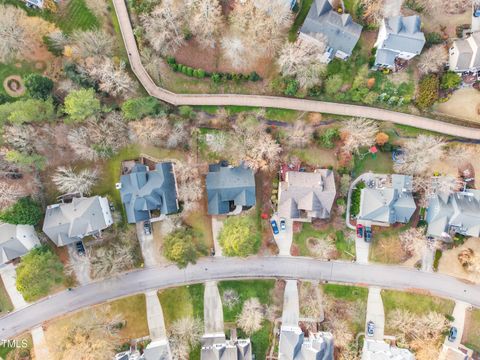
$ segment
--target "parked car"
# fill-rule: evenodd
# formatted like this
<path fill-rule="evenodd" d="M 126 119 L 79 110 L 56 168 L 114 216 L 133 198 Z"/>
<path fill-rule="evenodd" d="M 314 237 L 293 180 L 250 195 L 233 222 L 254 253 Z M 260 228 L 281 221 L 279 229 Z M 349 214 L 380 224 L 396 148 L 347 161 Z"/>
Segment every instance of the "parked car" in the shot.
<path fill-rule="evenodd" d="M 279 228 L 278 230 L 277 222 L 274 220 L 272 220 L 270 221 L 273 233 L 276 235 L 279 233 Z"/>
<path fill-rule="evenodd" d="M 111 201 L 109 204 L 110 211 L 113 212 L 115 211 L 115 207 L 113 203 Z"/>
<path fill-rule="evenodd" d="M 448 341 L 453 342 L 456 340 L 457 336 L 457 328 L 455 327 L 451 327 L 449 332 Z"/>
<path fill-rule="evenodd" d="M 356 226 L 356 230 L 357 238 L 363 239 L 364 235 L 364 228 L 362 224 L 357 224 Z"/>
<path fill-rule="evenodd" d="M 145 221 L 143 227 L 145 236 L 146 235 L 151 235 L 151 225 L 150 221 Z"/>
<path fill-rule="evenodd" d="M 211 256 L 215 256 L 215 249 L 212 247 L 210 250 L 210 254 Z"/>
<path fill-rule="evenodd" d="M 283 231 L 287 230 L 286 229 L 286 221 L 283 217 L 280 221 L 280 229 Z"/>
<path fill-rule="evenodd" d="M 371 242 L 372 236 L 372 232 L 371 227 L 365 227 L 365 241 L 367 242 Z"/>
<path fill-rule="evenodd" d="M 373 321 L 368 321 L 367 326 L 367 334 L 370 338 L 371 337 L 374 335 L 375 329 L 375 325 Z"/>
<path fill-rule="evenodd" d="M 75 247 L 78 254 L 83 256 L 86 253 L 84 245 L 82 241 L 79 241 L 75 243 Z"/>

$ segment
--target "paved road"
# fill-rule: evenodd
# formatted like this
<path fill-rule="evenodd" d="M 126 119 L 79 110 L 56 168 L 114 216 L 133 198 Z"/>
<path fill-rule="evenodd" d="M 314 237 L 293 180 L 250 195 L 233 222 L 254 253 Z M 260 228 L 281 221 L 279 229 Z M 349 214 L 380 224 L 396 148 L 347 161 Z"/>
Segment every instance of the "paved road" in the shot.
<path fill-rule="evenodd" d="M 408 290 L 419 289 L 440 296 L 464 301 L 480 308 L 480 286 L 471 285 L 454 278 L 439 273 L 426 273 L 408 268 L 372 264 L 364 265 L 348 262 L 322 261 L 299 257 L 252 257 L 247 259 L 231 258 L 217 258 L 210 257 L 201 260 L 195 265 L 180 269 L 173 265 L 162 267 L 146 268 L 123 274 L 111 279 L 95 282 L 76 288 L 72 291 L 64 291 L 0 318 L 0 339 L 7 339 L 12 337 L 56 317 L 109 300 L 150 290 L 213 280 L 248 278 L 273 278 L 319 280 L 344 283 L 351 283 Z"/>
<path fill-rule="evenodd" d="M 132 70 L 148 93 L 152 96 L 175 105 L 211 105 L 224 106 L 231 105 L 261 107 L 282 108 L 303 111 L 352 116 L 357 116 L 392 122 L 459 137 L 480 140 L 480 129 L 471 128 L 447 123 L 423 117 L 380 109 L 354 105 L 324 102 L 310 100 L 258 95 L 228 94 L 176 94 L 157 86 L 148 74 L 142 64 L 133 32 L 126 5 L 124 0 L 113 0 L 114 7 L 119 21 L 120 27 Z"/>

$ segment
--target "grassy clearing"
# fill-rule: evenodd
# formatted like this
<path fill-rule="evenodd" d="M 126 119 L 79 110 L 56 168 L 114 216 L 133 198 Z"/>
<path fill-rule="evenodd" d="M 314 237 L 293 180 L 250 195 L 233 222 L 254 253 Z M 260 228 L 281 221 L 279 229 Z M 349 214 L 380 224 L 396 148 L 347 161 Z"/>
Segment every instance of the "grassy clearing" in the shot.
<path fill-rule="evenodd" d="M 8 312 L 13 310 L 13 306 L 4 285 L 2 280 L 0 276 L 0 316 L 4 315 Z"/>
<path fill-rule="evenodd" d="M 272 333 L 273 328 L 273 324 L 267 321 L 264 321 L 261 329 L 250 336 L 250 339 L 252 343 L 252 351 L 256 359 L 266 359 L 266 355 L 270 344 L 270 337 Z M 249 337 L 240 330 L 239 329 L 238 334 L 242 338 L 247 338 Z"/>
<path fill-rule="evenodd" d="M 198 317 L 203 319 L 203 302 L 204 284 L 196 284 L 194 285 L 180 287 L 163 290 L 159 292 L 159 297 L 164 315 L 165 323 L 167 329 L 175 320 L 187 317 Z"/>
<path fill-rule="evenodd" d="M 313 2 L 313 0 L 301 0 L 300 3 L 300 8 L 293 24 L 289 32 L 289 41 L 294 42 L 297 38 L 297 34 L 300 28 L 303 24 L 308 13 Z"/>
<path fill-rule="evenodd" d="M 203 209 L 197 209 L 199 210 L 189 212 L 188 214 L 183 217 L 185 223 L 192 227 L 195 234 L 195 238 L 201 240 L 208 249 L 214 247 L 213 240 L 213 235 L 211 225 L 211 220 L 209 216 L 205 212 Z"/>
<path fill-rule="evenodd" d="M 293 149 L 291 154 L 297 157 L 304 162 L 312 166 L 319 167 L 327 167 L 331 166 L 336 169 L 337 165 L 337 159 L 333 151 L 329 149 L 325 149 L 317 146 L 310 146 L 303 149 Z"/>
<path fill-rule="evenodd" d="M 288 122 L 292 122 L 296 120 L 297 119 L 302 117 L 304 113 L 299 111 L 286 109 L 268 108 L 266 110 L 266 116 L 268 119 Z"/>
<path fill-rule="evenodd" d="M 422 294 L 404 292 L 400 291 L 386 290 L 382 290 L 382 296 L 386 319 L 386 332 L 390 332 L 394 330 L 389 327 L 389 318 L 394 310 L 399 308 L 407 310 L 414 314 L 421 316 L 427 314 L 432 311 L 444 314 L 451 314 L 454 307 L 454 301 L 449 300 Z"/>
<path fill-rule="evenodd" d="M 307 245 L 307 238 L 318 238 L 320 239 L 325 238 L 328 236 L 332 236 L 336 239 L 335 243 L 338 253 L 338 257 L 342 259 L 346 259 L 351 260 L 352 256 L 349 254 L 355 255 L 355 244 L 351 242 L 346 238 L 341 230 L 335 230 L 332 225 L 325 230 L 318 230 L 314 229 L 310 223 L 304 223 L 302 227 L 302 231 L 294 234 L 293 242 L 298 246 L 299 254 L 301 256 L 314 256 L 309 249 Z"/>
<path fill-rule="evenodd" d="M 27 75 L 34 72 L 38 72 L 32 64 L 27 62 L 17 62 L 14 64 L 12 63 L 8 64 L 0 63 L 0 94 L 8 95 L 3 87 L 3 83 L 6 78 L 12 75 L 20 75 L 23 79 Z M 19 66 L 14 65 L 18 64 Z M 19 98 L 14 98 L 17 99 Z"/>
<path fill-rule="evenodd" d="M 362 160 L 357 156 L 355 157 L 354 162 L 354 166 L 353 173 L 355 177 L 361 174 L 366 172 L 371 171 L 375 173 L 379 173 L 388 174 L 393 173 L 393 162 L 391 157 L 391 153 L 387 152 L 378 152 L 376 158 L 374 158 L 369 154 L 365 155 Z M 359 153 L 364 153 L 368 151 L 367 149 L 361 149 Z"/>
<path fill-rule="evenodd" d="M 476 351 L 476 352 L 480 352 L 480 309 L 475 309 L 472 311 L 467 313 L 466 326 L 464 332 L 463 338 L 462 339 L 462 343 L 466 346 Z"/>
<path fill-rule="evenodd" d="M 76 30 L 89 30 L 100 27 L 100 22 L 91 10 L 87 6 L 84 0 L 70 0 L 68 4 L 65 9 L 61 9 L 58 14 L 58 18 L 56 22 L 61 29 L 67 34 L 72 32 Z"/>
<path fill-rule="evenodd" d="M 368 289 L 366 288 L 351 286 L 332 284 L 324 284 L 323 287 L 323 292 L 328 295 L 338 299 L 349 301 L 354 301 L 358 300 L 367 301 L 368 293 Z"/>
<path fill-rule="evenodd" d="M 269 304 L 271 301 L 271 291 L 275 285 L 275 280 L 248 280 L 246 281 L 223 281 L 218 284 L 221 296 L 226 289 L 232 289 L 236 291 L 239 296 L 240 300 L 235 306 L 230 309 L 223 305 L 224 319 L 225 322 L 235 322 L 237 316 L 241 311 L 245 300 L 256 296 L 262 304 Z"/>

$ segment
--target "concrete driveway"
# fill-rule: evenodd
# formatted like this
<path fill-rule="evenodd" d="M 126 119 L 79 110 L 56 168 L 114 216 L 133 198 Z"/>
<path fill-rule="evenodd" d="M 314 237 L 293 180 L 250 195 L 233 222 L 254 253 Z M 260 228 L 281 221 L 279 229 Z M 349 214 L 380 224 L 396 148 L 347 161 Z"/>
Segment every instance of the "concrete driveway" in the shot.
<path fill-rule="evenodd" d="M 141 248 L 145 267 L 152 267 L 158 265 L 159 262 L 157 256 L 159 249 L 156 248 L 153 236 L 152 234 L 148 235 L 145 235 L 144 230 L 144 222 L 137 222 L 136 227 L 137 237 L 140 243 Z"/>
<path fill-rule="evenodd" d="M 34 354 L 35 354 L 35 359 L 48 360 L 52 358 L 50 354 L 48 346 L 45 338 L 45 334 L 42 326 L 39 326 L 31 330 Z"/>
<path fill-rule="evenodd" d="M 213 335 L 214 334 L 224 334 L 223 308 L 221 299 L 217 284 L 215 281 L 208 281 L 205 283 L 204 302 L 204 318 L 205 334 Z"/>
<path fill-rule="evenodd" d="M 279 250 L 279 256 L 291 256 L 291 247 L 293 240 L 293 222 L 289 219 L 285 219 L 286 228 L 283 230 L 281 229 L 280 224 L 281 218 L 279 218 L 277 212 L 272 216 L 271 220 L 275 220 L 279 229 L 279 233 L 277 235 L 273 234 L 273 236 Z"/>
<path fill-rule="evenodd" d="M 381 296 L 381 288 L 377 287 L 369 287 L 366 318 L 365 329 L 366 338 L 377 340 L 383 340 L 384 334 L 385 319 L 383 303 Z M 367 325 L 369 321 L 373 321 L 375 328 L 374 335 L 371 337 L 367 335 Z"/>
<path fill-rule="evenodd" d="M 448 340 L 448 336 L 445 337 L 444 345 L 449 347 L 456 348 L 461 344 L 461 342 L 464 330 L 466 314 L 467 309 L 468 309 L 472 306 L 466 302 L 460 301 L 456 301 L 454 309 L 452 315 L 454 317 L 454 321 L 452 322 L 451 326 L 457 328 L 457 335 L 456 340 L 452 342 Z"/>
<path fill-rule="evenodd" d="M 75 244 L 71 244 L 67 246 L 69 257 L 70 262 L 69 267 L 74 273 L 78 282 L 82 285 L 89 284 L 92 280 L 90 276 L 91 268 L 90 259 L 89 261 L 88 251 L 83 255 L 79 255 L 76 249 Z"/>
<path fill-rule="evenodd" d="M 223 221 L 215 216 L 211 216 L 212 225 L 212 229 L 214 244 L 215 253 L 215 257 L 221 257 L 223 256 L 222 249 L 218 241 L 218 239 L 220 232 L 223 227 Z"/>
<path fill-rule="evenodd" d="M 146 305 L 147 319 L 149 329 L 150 337 L 152 341 L 159 340 L 166 340 L 167 336 L 162 308 L 156 290 L 145 292 L 146 301 Z"/>
<path fill-rule="evenodd" d="M 282 326 L 288 326 L 297 327 L 299 320 L 299 297 L 297 285 L 297 280 L 287 280 L 284 293 L 284 297 L 282 317 Z"/>
<path fill-rule="evenodd" d="M 363 238 L 358 238 L 355 233 L 355 242 L 356 258 L 356 262 L 360 264 L 368 264 L 370 243 L 366 242 Z"/>
<path fill-rule="evenodd" d="M 28 304 L 24 299 L 20 292 L 16 289 L 16 275 L 15 266 L 12 264 L 8 264 L 3 267 L 0 270 L 1 277 L 4 284 L 6 290 L 9 296 L 13 306 L 16 310 L 21 309 L 27 306 Z"/>

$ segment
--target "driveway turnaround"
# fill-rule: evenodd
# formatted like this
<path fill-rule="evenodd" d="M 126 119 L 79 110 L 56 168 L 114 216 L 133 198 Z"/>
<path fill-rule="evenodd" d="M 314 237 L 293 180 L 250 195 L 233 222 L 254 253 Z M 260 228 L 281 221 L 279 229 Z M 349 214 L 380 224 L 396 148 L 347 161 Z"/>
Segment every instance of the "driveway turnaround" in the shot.
<path fill-rule="evenodd" d="M 468 302 L 474 306 L 480 307 L 480 287 L 443 274 L 435 273 L 428 273 L 404 267 L 373 264 L 365 265 L 350 262 L 332 261 L 323 261 L 302 257 L 252 257 L 244 259 L 238 258 L 218 258 L 210 257 L 199 260 L 195 265 L 191 265 L 184 269 L 180 269 L 174 265 L 145 268 L 122 274 L 110 279 L 95 282 L 50 296 L 26 307 L 8 314 L 0 319 L 0 339 L 8 339 L 47 321 L 74 311 L 110 300 L 147 291 L 213 280 L 266 278 L 299 279 L 325 281 L 404 290 L 413 290 L 420 289 L 424 292 L 443 297 Z"/>
<path fill-rule="evenodd" d="M 381 295 L 381 289 L 377 287 L 369 287 L 366 318 L 365 330 L 367 339 L 372 339 L 376 340 L 383 341 L 384 333 L 384 329 L 385 319 L 383 303 Z M 371 320 L 374 324 L 374 332 L 373 336 L 369 336 L 367 332 L 368 324 Z"/>
<path fill-rule="evenodd" d="M 176 94 L 165 89 L 158 87 L 151 78 L 143 66 L 132 28 L 125 0 L 112 0 L 115 9 L 131 68 L 149 95 L 174 105 L 203 105 L 226 106 L 230 105 L 243 106 L 281 108 L 301 111 L 316 112 L 349 116 L 356 116 L 397 123 L 445 134 L 472 139 L 480 139 L 480 129 L 452 124 L 428 118 L 370 107 L 337 103 L 333 103 L 310 100 L 260 95 L 226 94 Z"/>

